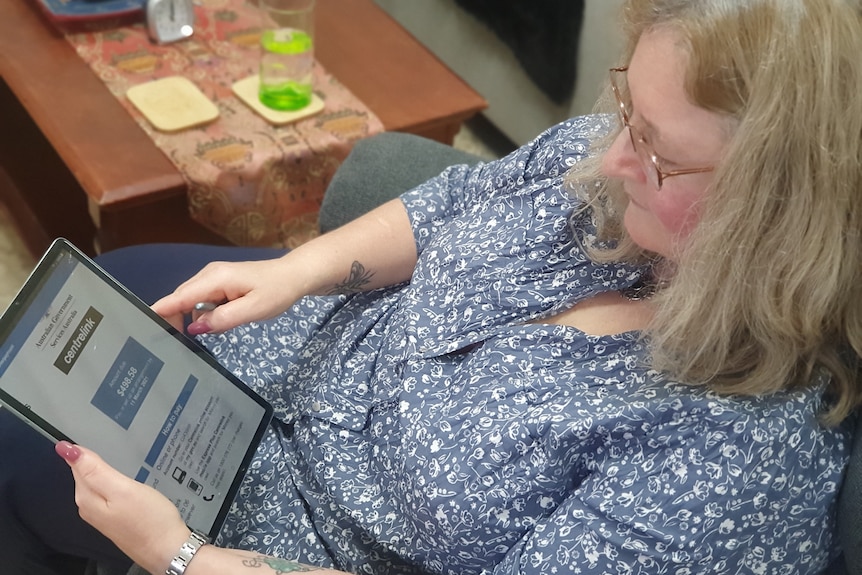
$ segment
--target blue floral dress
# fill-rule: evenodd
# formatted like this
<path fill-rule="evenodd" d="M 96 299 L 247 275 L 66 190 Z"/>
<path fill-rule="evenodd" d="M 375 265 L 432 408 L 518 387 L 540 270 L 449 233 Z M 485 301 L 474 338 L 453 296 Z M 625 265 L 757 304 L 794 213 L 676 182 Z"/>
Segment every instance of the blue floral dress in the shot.
<path fill-rule="evenodd" d="M 720 397 L 701 387 L 684 386 L 649 368 L 638 333 L 596 337 L 570 327 L 528 322 L 560 311 L 587 297 L 635 283 L 641 270 L 621 265 L 597 265 L 584 256 L 577 236 L 590 233 L 589 225 L 571 218 L 579 203 L 563 188 L 562 175 L 587 152 L 591 139 L 609 129 L 601 116 L 565 121 L 502 160 L 473 167 L 457 166 L 402 196 L 413 227 L 419 260 L 410 283 L 351 297 L 308 297 L 278 318 L 201 339 L 217 358 L 275 406 L 277 418 L 259 449 L 218 542 L 359 573 L 388 574 L 564 574 L 714 573 L 790 574 L 819 573 L 836 553 L 833 529 L 836 494 L 848 456 L 848 432 L 819 426 L 822 381 L 807 390 L 757 399 Z"/>

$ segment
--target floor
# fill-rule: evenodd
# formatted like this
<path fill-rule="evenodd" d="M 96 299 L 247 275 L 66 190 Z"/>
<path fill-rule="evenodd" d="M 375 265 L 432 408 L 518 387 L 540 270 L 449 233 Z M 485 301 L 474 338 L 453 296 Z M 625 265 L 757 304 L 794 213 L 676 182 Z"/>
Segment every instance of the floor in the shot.
<path fill-rule="evenodd" d="M 14 222 L 5 206 L 0 202 L 0 309 L 5 310 L 29 274 L 36 261 L 25 247 L 17 232 Z"/>
<path fill-rule="evenodd" d="M 5 206 L 0 202 L 0 311 L 5 310 L 13 299 L 37 261 L 26 249 L 17 232 L 16 226 Z M 513 149 L 514 145 L 501 134 L 480 115 L 466 124 L 455 138 L 455 147 L 489 159 L 500 157 Z"/>

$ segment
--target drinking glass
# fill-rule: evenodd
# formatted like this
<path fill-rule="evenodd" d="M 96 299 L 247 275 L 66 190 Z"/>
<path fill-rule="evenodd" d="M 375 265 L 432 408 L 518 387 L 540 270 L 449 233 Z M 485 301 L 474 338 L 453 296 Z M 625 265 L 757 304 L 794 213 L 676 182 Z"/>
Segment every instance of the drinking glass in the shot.
<path fill-rule="evenodd" d="M 259 0 L 263 21 L 261 40 L 262 51 L 259 74 L 260 78 L 259 97 L 260 101 L 269 108 L 288 111 L 301 109 L 311 102 L 313 83 L 312 77 L 314 58 L 314 8 L 315 0 Z"/>

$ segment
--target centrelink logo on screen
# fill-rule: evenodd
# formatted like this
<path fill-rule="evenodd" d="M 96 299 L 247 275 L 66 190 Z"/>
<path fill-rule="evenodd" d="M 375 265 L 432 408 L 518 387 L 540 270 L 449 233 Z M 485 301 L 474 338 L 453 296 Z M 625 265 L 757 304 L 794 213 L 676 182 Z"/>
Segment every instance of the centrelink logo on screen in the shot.
<path fill-rule="evenodd" d="M 67 375 L 77 360 L 81 351 L 85 348 L 87 343 L 94 333 L 99 324 L 103 318 L 103 315 L 91 306 L 84 315 L 74 330 L 72 335 L 55 361 L 54 366 Z"/>

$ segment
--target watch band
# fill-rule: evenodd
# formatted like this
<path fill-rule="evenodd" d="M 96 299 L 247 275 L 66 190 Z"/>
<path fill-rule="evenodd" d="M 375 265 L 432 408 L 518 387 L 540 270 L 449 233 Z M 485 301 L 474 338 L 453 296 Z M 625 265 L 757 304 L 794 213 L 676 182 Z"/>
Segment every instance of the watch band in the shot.
<path fill-rule="evenodd" d="M 165 572 L 168 575 L 183 575 L 188 565 L 200 547 L 208 543 L 208 538 L 202 533 L 196 530 L 192 530 L 187 540 L 182 544 L 177 555 L 173 558 Z"/>

